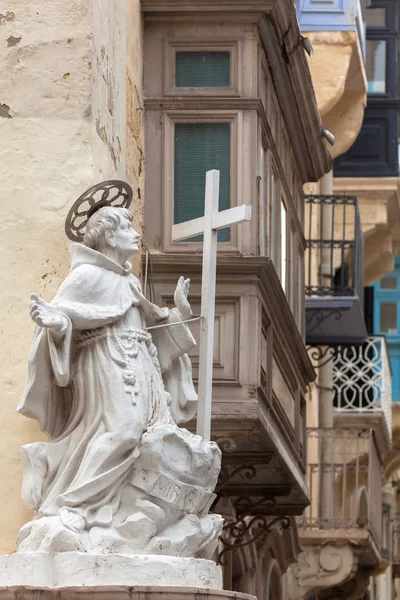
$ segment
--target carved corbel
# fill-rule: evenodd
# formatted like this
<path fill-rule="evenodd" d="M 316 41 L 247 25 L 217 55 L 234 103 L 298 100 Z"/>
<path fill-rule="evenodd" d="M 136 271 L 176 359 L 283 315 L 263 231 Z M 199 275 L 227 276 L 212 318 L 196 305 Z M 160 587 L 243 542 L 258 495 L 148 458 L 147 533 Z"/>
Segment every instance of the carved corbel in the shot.
<path fill-rule="evenodd" d="M 319 544 L 307 547 L 307 549 L 299 554 L 297 563 L 293 564 L 288 571 L 289 589 L 289 596 L 290 600 L 303 600 L 308 599 L 311 595 L 324 589 L 333 587 L 339 585 L 353 577 L 357 569 L 359 553 L 354 545 L 350 543 L 337 544 L 327 543 L 323 545 Z"/>
<path fill-rule="evenodd" d="M 360 600 L 364 599 L 369 583 L 372 574 L 374 570 L 373 568 L 369 569 L 364 569 L 357 571 L 356 575 L 350 580 L 341 585 L 331 589 L 323 591 L 320 595 L 320 600 L 327 600 L 344 597 L 347 600 Z"/>

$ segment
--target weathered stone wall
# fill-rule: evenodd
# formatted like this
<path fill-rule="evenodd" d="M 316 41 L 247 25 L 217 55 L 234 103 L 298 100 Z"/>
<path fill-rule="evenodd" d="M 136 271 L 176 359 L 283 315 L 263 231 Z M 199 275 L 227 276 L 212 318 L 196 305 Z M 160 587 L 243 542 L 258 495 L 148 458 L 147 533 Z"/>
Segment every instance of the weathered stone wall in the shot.
<path fill-rule="evenodd" d="M 133 100 L 127 92 L 127 13 L 131 15 L 129 22 L 129 52 L 140 52 L 142 31 L 139 0 L 0 0 L 0 94 L 1 172 L 0 217 L 2 236 L 0 259 L 2 282 L 0 293 L 0 396 L 1 400 L 0 471 L 2 475 L 0 490 L 0 553 L 13 552 L 16 532 L 30 517 L 20 498 L 21 474 L 19 447 L 23 443 L 39 439 L 40 433 L 35 423 L 16 414 L 15 409 L 25 383 L 28 352 L 34 328 L 28 314 L 29 295 L 33 290 L 49 301 L 68 270 L 68 242 L 64 234 L 64 219 L 72 202 L 90 185 L 103 179 L 126 177 L 134 187 L 136 196 L 143 198 L 142 181 L 143 164 L 142 130 L 140 109 L 142 56 L 130 57 L 129 87 Z M 127 113 L 134 132 L 127 141 Z M 139 205 L 137 224 L 142 224 L 142 209 Z M 127 168 L 127 144 L 131 144 Z"/>
<path fill-rule="evenodd" d="M 92 19 L 92 54 L 93 58 L 92 71 L 92 112 L 95 129 L 94 140 L 95 174 L 99 180 L 125 177 L 126 163 L 125 159 L 126 135 L 126 0 L 93 0 Z"/>

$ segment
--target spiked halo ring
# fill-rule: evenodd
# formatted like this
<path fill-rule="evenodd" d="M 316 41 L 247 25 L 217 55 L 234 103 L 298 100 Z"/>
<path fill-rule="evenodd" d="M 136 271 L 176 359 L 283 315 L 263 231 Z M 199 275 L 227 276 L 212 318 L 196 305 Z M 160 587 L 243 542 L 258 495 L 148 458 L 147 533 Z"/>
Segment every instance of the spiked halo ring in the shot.
<path fill-rule="evenodd" d="M 82 242 L 88 220 L 96 211 L 105 206 L 111 206 L 119 208 L 129 208 L 132 201 L 133 193 L 131 186 L 126 182 L 119 180 L 108 180 L 95 185 L 90 188 L 81 195 L 75 202 L 68 213 L 65 224 L 65 232 L 68 238 L 75 242 Z"/>

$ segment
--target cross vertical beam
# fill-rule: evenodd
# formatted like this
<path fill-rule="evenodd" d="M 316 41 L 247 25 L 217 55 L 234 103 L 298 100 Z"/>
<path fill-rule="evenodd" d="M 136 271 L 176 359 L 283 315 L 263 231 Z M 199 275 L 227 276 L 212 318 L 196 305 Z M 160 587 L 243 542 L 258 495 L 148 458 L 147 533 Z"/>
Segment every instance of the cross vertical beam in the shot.
<path fill-rule="evenodd" d="M 205 216 L 193 220 L 174 225 L 172 231 L 172 237 L 173 241 L 184 240 L 203 233 L 202 291 L 201 296 L 200 347 L 198 390 L 197 433 L 209 442 L 211 433 L 212 383 L 213 361 L 215 308 L 217 251 L 217 242 L 218 230 L 236 224 L 251 220 L 251 206 L 245 204 L 219 212 L 219 185 L 220 173 L 217 169 L 206 172 Z"/>
<path fill-rule="evenodd" d="M 212 218 L 214 213 L 218 212 L 219 202 L 219 188 L 220 172 L 215 169 L 206 173 L 205 210 L 202 274 L 201 306 L 200 337 L 199 375 L 198 392 L 197 427 L 196 432 L 206 440 L 210 440 L 211 428 L 212 384 L 213 359 L 216 282 L 217 247 L 218 231 L 213 228 Z"/>

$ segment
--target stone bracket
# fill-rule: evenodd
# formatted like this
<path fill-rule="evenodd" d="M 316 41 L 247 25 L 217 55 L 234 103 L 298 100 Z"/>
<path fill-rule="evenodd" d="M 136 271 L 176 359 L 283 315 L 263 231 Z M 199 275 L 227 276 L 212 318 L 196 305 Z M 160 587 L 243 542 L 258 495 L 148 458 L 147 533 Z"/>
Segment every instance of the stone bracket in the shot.
<path fill-rule="evenodd" d="M 304 600 L 309 598 L 313 594 L 327 588 L 337 586 L 351 579 L 357 570 L 359 553 L 358 549 L 352 542 L 336 543 L 329 542 L 324 544 L 318 544 L 311 546 L 306 546 L 305 550 L 299 554 L 298 562 L 292 565 L 288 570 L 289 592 L 289 598 L 292 600 Z"/>

